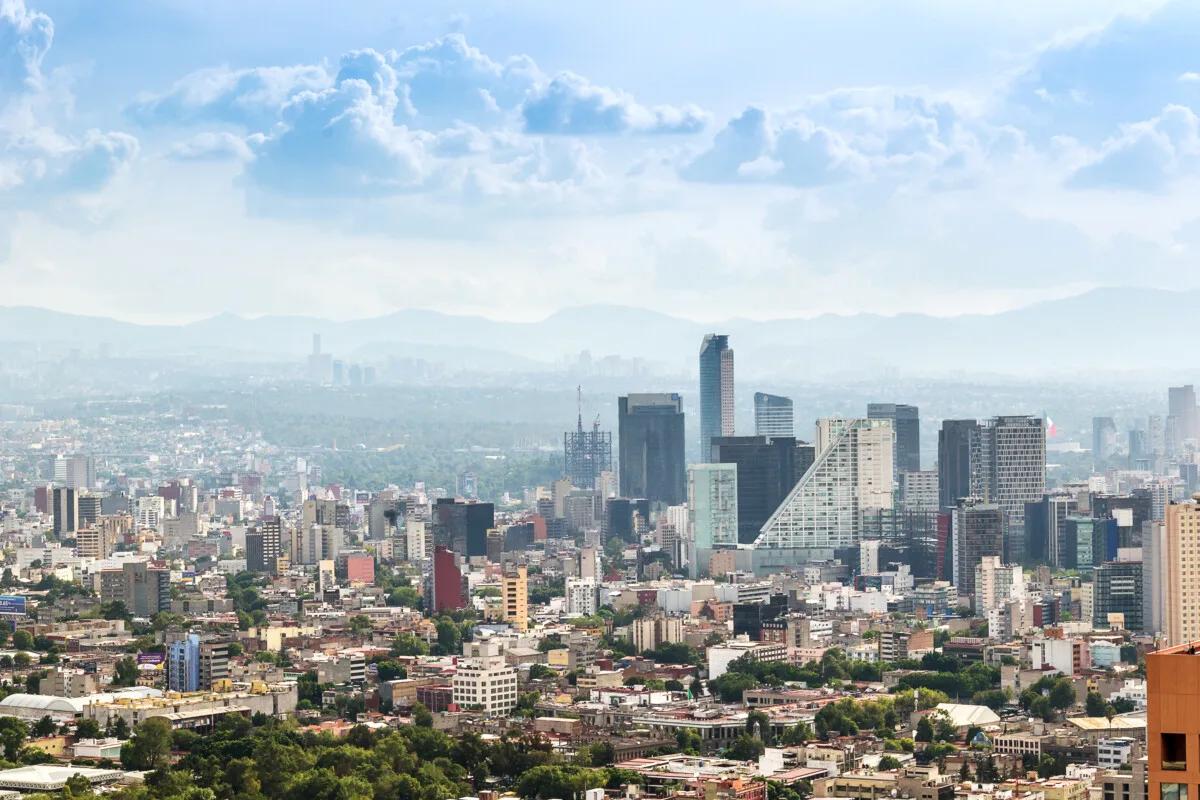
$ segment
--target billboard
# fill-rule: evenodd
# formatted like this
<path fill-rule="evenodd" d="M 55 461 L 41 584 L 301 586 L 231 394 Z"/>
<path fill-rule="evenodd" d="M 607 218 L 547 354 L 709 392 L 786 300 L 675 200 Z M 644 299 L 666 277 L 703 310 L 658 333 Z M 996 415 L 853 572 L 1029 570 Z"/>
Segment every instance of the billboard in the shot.
<path fill-rule="evenodd" d="M 165 659 L 165 655 L 160 652 L 138 652 L 136 661 L 138 665 L 161 665 Z"/>
<path fill-rule="evenodd" d="M 0 595 L 0 614 L 24 615 L 26 612 L 26 598 L 22 596 L 4 595 Z"/>

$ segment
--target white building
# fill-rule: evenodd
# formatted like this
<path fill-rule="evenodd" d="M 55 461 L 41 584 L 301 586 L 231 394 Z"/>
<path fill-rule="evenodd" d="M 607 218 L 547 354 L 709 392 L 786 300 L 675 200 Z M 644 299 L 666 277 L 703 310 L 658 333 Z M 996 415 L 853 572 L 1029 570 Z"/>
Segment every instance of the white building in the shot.
<path fill-rule="evenodd" d="M 779 643 L 754 642 L 744 635 L 718 645 L 710 646 L 707 650 L 708 676 L 711 680 L 718 677 L 727 671 L 730 664 L 738 658 L 744 656 L 752 660 L 767 662 L 785 662 L 789 656 L 786 645 Z"/>
<path fill-rule="evenodd" d="M 1010 601 L 1023 599 L 1026 594 L 1024 574 L 1020 565 L 1003 564 L 999 556 L 992 555 L 983 557 L 975 567 L 975 582 L 974 611 L 983 617 L 993 610 Z"/>
<path fill-rule="evenodd" d="M 464 708 L 481 710 L 486 714 L 505 714 L 516 706 L 518 693 L 516 669 L 507 663 L 500 646 L 492 642 L 481 642 L 464 644 L 464 654 L 470 656 L 460 660 L 452 683 L 453 701 Z"/>
<path fill-rule="evenodd" d="M 595 578 L 567 578 L 565 585 L 565 593 L 567 613 L 588 616 L 596 614 L 598 610 L 597 584 Z"/>

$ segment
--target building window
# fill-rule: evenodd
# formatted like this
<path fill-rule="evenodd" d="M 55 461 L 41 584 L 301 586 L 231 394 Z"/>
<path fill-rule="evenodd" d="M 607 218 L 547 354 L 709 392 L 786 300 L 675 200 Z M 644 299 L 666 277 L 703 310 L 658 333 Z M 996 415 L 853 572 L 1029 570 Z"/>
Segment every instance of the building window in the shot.
<path fill-rule="evenodd" d="M 1182 771 L 1187 769 L 1186 740 L 1186 735 L 1181 733 L 1161 733 L 1161 746 L 1162 760 L 1161 769 Z M 1186 787 L 1184 787 L 1180 800 L 1186 800 Z"/>
<path fill-rule="evenodd" d="M 1187 784 L 1167 783 L 1160 784 L 1160 796 L 1159 800 L 1187 800 L 1188 796 L 1187 788 Z"/>

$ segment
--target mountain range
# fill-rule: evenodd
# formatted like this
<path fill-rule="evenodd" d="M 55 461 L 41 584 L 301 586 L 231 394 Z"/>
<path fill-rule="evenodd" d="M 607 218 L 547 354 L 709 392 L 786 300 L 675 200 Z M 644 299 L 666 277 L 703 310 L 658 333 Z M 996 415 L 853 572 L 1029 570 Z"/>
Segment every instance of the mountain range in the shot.
<path fill-rule="evenodd" d="M 377 317 L 342 322 L 303 316 L 243 317 L 227 313 L 184 325 L 142 325 L 104 317 L 75 315 L 26 306 L 0 307 L 0 342 L 11 359 L 23 353 L 51 353 L 65 349 L 127 357 L 160 357 L 168 355 L 266 361 L 299 360 L 311 350 L 313 333 L 322 336 L 322 349 L 348 360 L 372 361 L 393 356 L 487 371 L 550 369 L 588 350 L 593 358 L 612 355 L 644 360 L 652 367 L 678 373 L 694 373 L 701 336 L 710 331 L 730 334 L 739 376 L 776 375 L 798 380 L 894 370 L 912 375 L 1094 375 L 1099 371 L 1122 374 L 1188 368 L 1194 360 L 1195 309 L 1200 306 L 1200 292 L 1137 288 L 1106 288 L 999 313 L 950 316 L 853 314 L 767 320 L 732 319 L 704 324 L 655 311 L 621 306 L 589 306 L 564 309 L 536 322 L 511 322 L 424 310 L 403 310 Z"/>

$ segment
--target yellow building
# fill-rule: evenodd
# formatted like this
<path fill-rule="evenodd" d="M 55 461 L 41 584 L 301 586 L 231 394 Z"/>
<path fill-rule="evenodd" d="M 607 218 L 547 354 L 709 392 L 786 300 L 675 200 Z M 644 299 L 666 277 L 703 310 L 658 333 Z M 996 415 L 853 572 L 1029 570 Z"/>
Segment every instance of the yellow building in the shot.
<path fill-rule="evenodd" d="M 503 580 L 503 620 L 524 633 L 528 628 L 528 583 L 526 566 L 522 565 L 506 571 Z"/>

